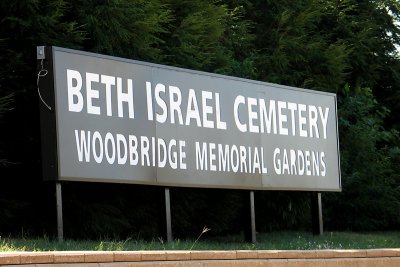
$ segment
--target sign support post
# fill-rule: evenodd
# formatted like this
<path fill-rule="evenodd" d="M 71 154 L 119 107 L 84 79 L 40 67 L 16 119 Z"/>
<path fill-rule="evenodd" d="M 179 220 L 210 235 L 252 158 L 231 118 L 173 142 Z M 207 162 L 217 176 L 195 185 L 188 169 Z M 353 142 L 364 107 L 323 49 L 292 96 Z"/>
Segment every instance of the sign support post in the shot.
<path fill-rule="evenodd" d="M 165 199 L 166 217 L 166 222 L 167 238 L 167 242 L 172 242 L 173 240 L 172 235 L 171 218 L 170 201 L 170 193 L 169 188 L 165 188 Z"/>
<path fill-rule="evenodd" d="M 316 235 L 323 235 L 323 224 L 322 205 L 322 198 L 321 193 L 319 193 L 313 192 L 311 196 L 311 202 L 312 216 L 312 220 L 313 234 Z"/>
<path fill-rule="evenodd" d="M 62 204 L 62 191 L 61 184 L 60 182 L 56 182 L 56 199 L 57 217 L 57 229 L 58 241 L 61 242 L 63 241 L 63 223 Z"/>
<path fill-rule="evenodd" d="M 250 204 L 251 222 L 251 239 L 252 243 L 256 243 L 256 231 L 255 216 L 255 212 L 254 195 L 254 191 L 250 191 Z"/>
<path fill-rule="evenodd" d="M 318 198 L 318 212 L 319 228 L 319 234 L 322 235 L 323 235 L 323 223 L 322 206 L 322 194 L 320 193 L 317 194 Z"/>

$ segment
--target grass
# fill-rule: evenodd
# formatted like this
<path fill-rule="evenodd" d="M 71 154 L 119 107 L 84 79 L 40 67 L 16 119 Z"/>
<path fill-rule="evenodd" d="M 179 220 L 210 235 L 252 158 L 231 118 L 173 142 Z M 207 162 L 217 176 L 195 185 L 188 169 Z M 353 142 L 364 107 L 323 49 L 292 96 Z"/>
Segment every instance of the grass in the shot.
<path fill-rule="evenodd" d="M 113 240 L 95 241 L 85 241 L 67 240 L 61 243 L 45 237 L 35 239 L 4 237 L 0 237 L 0 252 L 13 251 L 64 251 L 71 250 L 78 251 L 82 250 L 99 251 L 120 251 L 143 250 L 189 250 L 192 248 L 194 250 L 239 250 L 273 249 L 286 250 L 298 249 L 302 250 L 321 249 L 358 249 L 381 248 L 400 248 L 400 232 L 353 233 L 345 232 L 326 232 L 324 236 L 314 236 L 310 233 L 300 232 L 276 232 L 272 233 L 263 233 L 257 235 L 257 243 L 253 244 L 244 242 L 242 237 L 238 236 L 232 236 L 221 238 L 216 238 L 205 240 L 181 240 L 177 239 L 171 243 L 167 243 L 161 239 L 155 239 L 151 241 L 135 240 L 128 239 L 124 241 Z"/>

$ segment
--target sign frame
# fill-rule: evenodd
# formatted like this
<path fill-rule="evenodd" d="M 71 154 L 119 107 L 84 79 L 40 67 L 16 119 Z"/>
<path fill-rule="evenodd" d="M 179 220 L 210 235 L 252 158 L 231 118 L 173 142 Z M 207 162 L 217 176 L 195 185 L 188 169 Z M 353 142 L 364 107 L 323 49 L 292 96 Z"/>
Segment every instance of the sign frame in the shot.
<path fill-rule="evenodd" d="M 45 46 L 45 59 L 43 59 L 44 68 L 48 71 L 48 74 L 40 79 L 41 96 L 52 109 L 50 110 L 40 102 L 40 112 L 42 156 L 42 167 L 44 180 L 67 181 L 100 182 L 138 184 L 176 187 L 224 188 L 229 189 L 264 190 L 316 191 L 337 192 L 342 191 L 340 164 L 339 136 L 337 110 L 337 98 L 336 94 L 275 84 L 252 80 L 229 76 L 199 71 L 174 67 L 128 59 L 98 54 L 75 50 L 52 46 Z M 135 181 L 123 179 L 105 179 L 74 177 L 63 177 L 60 173 L 60 166 L 62 163 L 59 156 L 60 143 L 58 129 L 60 123 L 57 119 L 57 98 L 55 70 L 57 62 L 54 55 L 58 52 L 115 61 L 142 66 L 146 67 L 178 72 L 190 75 L 199 75 L 217 79 L 224 79 L 233 82 L 251 83 L 251 84 L 301 92 L 311 93 L 317 95 L 328 96 L 334 98 L 334 109 L 331 114 L 334 116 L 335 126 L 335 134 L 337 154 L 338 172 L 338 188 L 306 187 L 288 187 L 282 186 L 276 187 L 254 186 L 222 185 L 208 184 L 205 186 L 201 184 L 184 184 L 164 182 L 155 182 Z"/>

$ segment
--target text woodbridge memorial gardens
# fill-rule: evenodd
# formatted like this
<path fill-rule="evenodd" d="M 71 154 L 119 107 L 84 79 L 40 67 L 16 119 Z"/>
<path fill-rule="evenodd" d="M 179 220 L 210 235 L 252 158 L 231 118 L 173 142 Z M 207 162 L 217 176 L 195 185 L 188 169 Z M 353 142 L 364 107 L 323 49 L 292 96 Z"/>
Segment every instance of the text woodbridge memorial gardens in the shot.
<path fill-rule="evenodd" d="M 51 61 L 43 97 L 53 107 L 51 111 L 42 106 L 41 111 L 43 137 L 48 144 L 44 146 L 44 159 L 46 179 L 81 181 L 94 181 L 175 186 L 278 190 L 341 191 L 338 140 L 336 94 L 308 90 L 154 64 L 54 47 L 47 47 L 46 59 Z"/>

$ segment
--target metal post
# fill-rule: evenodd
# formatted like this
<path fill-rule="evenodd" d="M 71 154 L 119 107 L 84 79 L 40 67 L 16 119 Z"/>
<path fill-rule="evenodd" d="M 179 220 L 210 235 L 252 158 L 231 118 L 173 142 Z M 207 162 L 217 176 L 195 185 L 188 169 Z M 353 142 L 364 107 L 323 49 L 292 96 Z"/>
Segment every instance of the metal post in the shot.
<path fill-rule="evenodd" d="M 312 220 L 313 234 L 316 235 L 323 235 L 323 223 L 322 208 L 322 204 L 321 193 L 313 192 L 311 194 L 311 204 Z"/>
<path fill-rule="evenodd" d="M 165 202 L 166 214 L 166 218 L 167 242 L 171 242 L 173 241 L 172 236 L 171 217 L 170 202 L 170 195 L 169 188 L 165 188 Z"/>
<path fill-rule="evenodd" d="M 323 235 L 323 223 L 322 206 L 322 197 L 321 193 L 318 193 L 318 212 L 319 228 L 319 234 L 322 235 Z"/>
<path fill-rule="evenodd" d="M 58 241 L 61 242 L 63 241 L 63 223 L 62 204 L 62 197 L 61 184 L 60 182 L 56 182 L 56 198 L 57 216 L 57 227 Z"/>
<path fill-rule="evenodd" d="M 251 222 L 251 239 L 252 243 L 256 243 L 256 231 L 255 216 L 255 212 L 254 195 L 254 191 L 250 191 L 250 204 Z"/>

